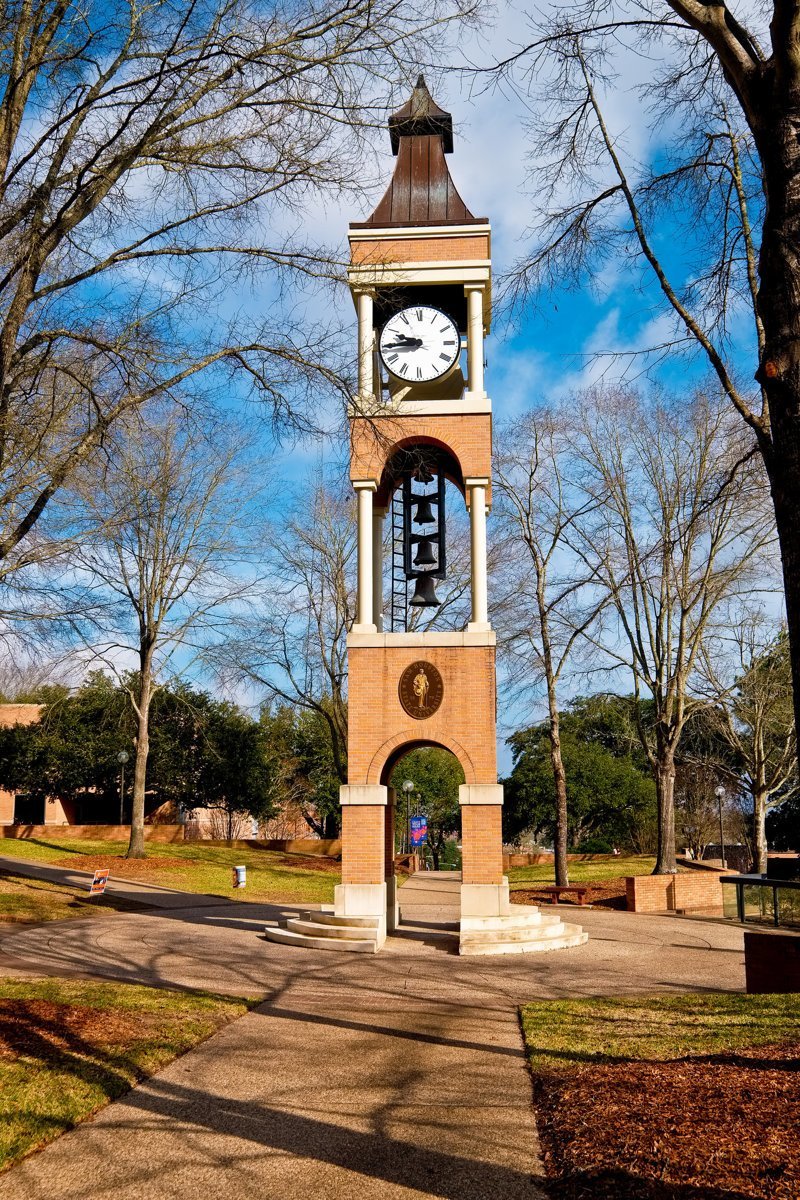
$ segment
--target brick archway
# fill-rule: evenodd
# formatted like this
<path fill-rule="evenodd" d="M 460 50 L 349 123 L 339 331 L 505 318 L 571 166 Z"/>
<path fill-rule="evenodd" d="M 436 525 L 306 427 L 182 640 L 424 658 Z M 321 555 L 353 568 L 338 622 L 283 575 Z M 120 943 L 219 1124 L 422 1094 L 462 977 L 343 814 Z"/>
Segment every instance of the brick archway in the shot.
<path fill-rule="evenodd" d="M 471 757 L 462 745 L 454 739 L 438 734 L 433 738 L 420 737 L 419 733 L 412 729 L 406 729 L 383 743 L 375 753 L 370 763 L 367 774 L 367 783 L 372 784 L 388 784 L 390 774 L 396 763 L 404 754 L 414 749 L 425 746 L 433 746 L 449 751 L 459 762 L 464 773 L 465 783 L 472 784 L 479 782 Z"/>

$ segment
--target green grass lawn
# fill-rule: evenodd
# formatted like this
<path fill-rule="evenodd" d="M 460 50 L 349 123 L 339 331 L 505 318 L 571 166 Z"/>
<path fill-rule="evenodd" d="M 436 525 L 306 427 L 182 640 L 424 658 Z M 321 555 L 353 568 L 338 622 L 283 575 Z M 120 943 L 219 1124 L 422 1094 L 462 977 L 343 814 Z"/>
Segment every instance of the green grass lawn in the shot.
<path fill-rule="evenodd" d="M 520 1013 L 533 1080 L 538 1129 L 553 1200 L 592 1196 L 592 1200 L 664 1200 L 668 1197 L 735 1197 L 739 1200 L 795 1200 L 800 1194 L 800 1095 L 796 1083 L 800 1038 L 800 995 L 752 995 L 709 993 L 697 995 L 549 1001 L 526 1005 Z"/>
<path fill-rule="evenodd" d="M 244 900 L 285 903 L 330 903 L 333 899 L 333 888 L 341 880 L 338 868 L 330 861 L 290 855 L 244 846 L 231 846 L 199 842 L 167 844 L 146 842 L 146 859 L 137 861 L 123 858 L 127 843 L 49 837 L 37 839 L 0 839 L 0 854 L 84 870 L 108 866 L 114 875 L 186 891 L 219 895 Z M 246 865 L 247 884 L 245 889 L 233 889 L 232 884 L 233 865 Z"/>
<path fill-rule="evenodd" d="M 0 872 L 0 925 L 33 923 L 99 914 L 107 915 L 114 911 L 139 911 L 141 906 L 114 898 L 112 893 L 90 897 L 86 891 L 60 884 Z"/>
<path fill-rule="evenodd" d="M 800 995 L 753 995 L 718 993 L 701 995 L 546 1001 L 527 1005 L 521 1011 L 527 1051 L 533 1070 L 566 1070 L 580 1063 L 621 1060 L 660 1061 L 686 1056 L 708 1054 L 788 1040 L 800 1040 Z"/>
<path fill-rule="evenodd" d="M 581 862 L 577 861 L 568 863 L 570 883 L 598 882 L 623 876 L 651 875 L 656 859 L 650 856 L 631 856 L 621 855 L 615 858 Z M 521 867 L 511 867 L 507 872 L 512 891 L 515 886 L 521 887 L 532 882 L 555 883 L 554 867 L 552 863 L 535 866 Z"/>
<path fill-rule="evenodd" d="M 0 1169 L 5 1169 L 26 1154 L 59 1136 L 132 1086 L 252 1007 L 257 1001 L 225 998 L 206 993 L 183 993 L 126 984 L 57 980 L 0 980 Z"/>

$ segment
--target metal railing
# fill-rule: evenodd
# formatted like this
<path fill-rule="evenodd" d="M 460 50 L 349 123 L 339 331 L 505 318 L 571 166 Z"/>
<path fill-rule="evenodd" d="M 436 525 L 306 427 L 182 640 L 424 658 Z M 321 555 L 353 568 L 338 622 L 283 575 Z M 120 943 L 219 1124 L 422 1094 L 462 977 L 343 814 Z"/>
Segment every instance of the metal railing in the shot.
<path fill-rule="evenodd" d="M 721 876 L 720 881 L 723 887 L 723 911 L 725 917 L 744 923 L 767 923 L 777 927 L 800 928 L 800 880 L 781 880 L 759 875 Z"/>

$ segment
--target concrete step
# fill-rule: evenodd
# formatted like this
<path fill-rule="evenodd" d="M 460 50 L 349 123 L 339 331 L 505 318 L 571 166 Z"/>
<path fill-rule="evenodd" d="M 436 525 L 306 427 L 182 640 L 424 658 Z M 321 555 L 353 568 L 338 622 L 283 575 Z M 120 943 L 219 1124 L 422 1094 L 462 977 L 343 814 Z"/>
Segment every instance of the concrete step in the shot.
<path fill-rule="evenodd" d="M 513 925 L 497 928 L 477 930 L 462 926 L 460 933 L 461 940 L 469 942 L 514 941 L 521 941 L 546 939 L 562 935 L 564 928 L 564 922 L 559 920 L 553 925 L 530 927 L 532 926 L 518 927 Z"/>
<path fill-rule="evenodd" d="M 475 935 L 461 935 L 459 950 L 460 955 L 487 955 L 536 953 L 576 947 L 585 944 L 588 940 L 588 934 L 582 930 L 580 926 L 564 923 L 562 928 L 557 934 L 550 930 L 544 931 L 537 937 L 520 938 L 506 937 L 498 931 L 476 938 Z"/>
<path fill-rule="evenodd" d="M 512 906 L 511 912 L 506 916 L 480 917 L 461 917 L 461 929 L 478 932 L 513 929 L 539 929 L 552 926 L 561 922 L 562 917 L 555 913 L 543 913 L 534 908 L 524 908 L 520 905 L 520 912 L 516 911 L 517 906 Z"/>
<path fill-rule="evenodd" d="M 336 940 L 370 940 L 370 935 L 377 936 L 377 927 L 376 923 L 366 927 L 352 927 L 348 925 L 330 925 L 310 919 L 290 918 L 286 922 L 286 929 L 296 933 L 314 937 Z"/>
<path fill-rule="evenodd" d="M 279 927 L 266 926 L 264 930 L 265 938 L 272 942 L 312 949 L 368 953 L 377 953 L 377 940 L 364 938 L 356 940 L 318 936 L 312 936 Z"/>
<path fill-rule="evenodd" d="M 337 916 L 332 912 L 320 911 L 318 912 L 305 912 L 301 915 L 303 920 L 330 926 L 349 928 L 377 929 L 378 918 L 372 917 Z"/>

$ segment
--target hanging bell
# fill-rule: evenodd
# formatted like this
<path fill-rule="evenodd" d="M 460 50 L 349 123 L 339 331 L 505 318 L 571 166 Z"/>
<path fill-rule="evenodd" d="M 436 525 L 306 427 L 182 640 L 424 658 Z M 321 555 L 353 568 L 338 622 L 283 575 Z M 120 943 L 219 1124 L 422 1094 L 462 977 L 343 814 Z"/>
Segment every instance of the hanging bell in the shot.
<path fill-rule="evenodd" d="M 419 541 L 417 548 L 417 552 L 413 560 L 414 566 L 436 566 L 438 560 L 434 549 L 434 545 L 431 539 L 424 538 Z"/>
<path fill-rule="evenodd" d="M 419 607 L 438 607 L 440 603 L 435 593 L 435 585 L 432 575 L 426 574 L 416 578 L 416 583 L 414 595 L 409 602 L 410 606 Z"/>
<path fill-rule="evenodd" d="M 423 525 L 433 523 L 436 519 L 433 513 L 430 501 L 427 497 L 416 501 L 416 513 L 414 519 L 415 525 Z"/>

